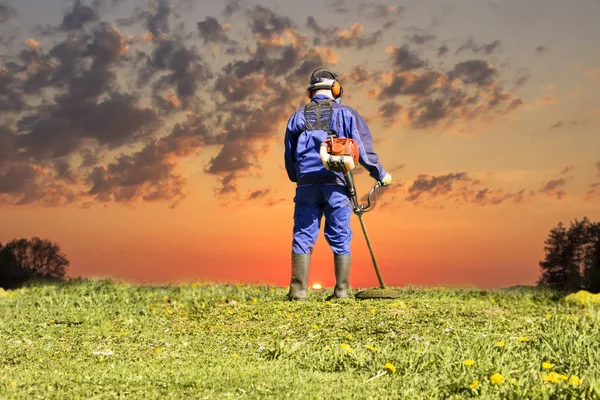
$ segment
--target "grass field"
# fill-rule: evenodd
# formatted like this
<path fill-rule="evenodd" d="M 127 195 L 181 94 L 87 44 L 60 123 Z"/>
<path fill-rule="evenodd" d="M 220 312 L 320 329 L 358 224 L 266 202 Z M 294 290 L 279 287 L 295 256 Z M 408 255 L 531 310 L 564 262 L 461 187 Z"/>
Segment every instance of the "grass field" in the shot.
<path fill-rule="evenodd" d="M 0 399 L 70 398 L 128 398 L 151 399 L 180 398 L 215 399 L 229 398 L 360 399 L 488 398 L 533 399 L 600 398 L 600 296 L 586 296 L 585 292 L 565 298 L 546 290 L 527 288 L 496 290 L 429 288 L 402 288 L 399 300 L 324 301 L 331 290 L 311 291 L 308 302 L 285 302 L 286 288 L 199 283 L 158 287 L 129 285 L 107 281 L 74 280 L 63 284 L 30 286 L 13 291 L 0 291 Z"/>

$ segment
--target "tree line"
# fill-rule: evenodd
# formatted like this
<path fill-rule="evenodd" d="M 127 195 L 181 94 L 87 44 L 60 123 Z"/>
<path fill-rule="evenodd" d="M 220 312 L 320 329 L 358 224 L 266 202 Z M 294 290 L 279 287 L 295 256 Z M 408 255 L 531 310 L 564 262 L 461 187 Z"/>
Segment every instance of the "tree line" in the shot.
<path fill-rule="evenodd" d="M 581 220 L 573 220 L 568 227 L 561 222 L 555 227 L 551 229 L 544 243 L 545 259 L 539 263 L 541 273 L 537 285 L 548 287 L 561 291 L 571 292 L 583 289 L 595 293 L 600 292 L 600 223 L 591 221 L 586 216 Z M 0 244 L 0 288 L 11 289 L 21 286 L 32 280 L 40 280 L 49 281 L 64 280 L 70 263 L 67 257 L 61 250 L 59 245 L 48 240 L 35 237 L 31 239 L 15 239 L 5 245 Z"/>

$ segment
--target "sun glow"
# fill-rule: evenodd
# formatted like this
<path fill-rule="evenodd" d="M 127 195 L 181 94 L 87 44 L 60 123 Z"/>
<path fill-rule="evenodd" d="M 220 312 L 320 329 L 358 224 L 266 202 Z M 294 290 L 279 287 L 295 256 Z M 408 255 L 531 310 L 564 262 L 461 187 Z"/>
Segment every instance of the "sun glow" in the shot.
<path fill-rule="evenodd" d="M 312 289 L 318 290 L 322 289 L 322 288 L 321 284 L 317 283 L 316 283 L 312 285 Z"/>

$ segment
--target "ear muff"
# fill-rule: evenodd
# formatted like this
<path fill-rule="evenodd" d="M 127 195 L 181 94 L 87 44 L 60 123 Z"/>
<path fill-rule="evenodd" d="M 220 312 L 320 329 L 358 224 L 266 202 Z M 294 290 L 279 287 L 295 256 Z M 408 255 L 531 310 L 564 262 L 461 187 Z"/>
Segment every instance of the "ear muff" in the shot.
<path fill-rule="evenodd" d="M 319 68 L 315 70 L 314 70 L 310 77 L 311 83 L 314 78 L 315 74 L 319 71 L 326 71 L 330 73 L 334 78 L 334 81 L 331 87 L 332 94 L 336 100 L 337 99 L 343 94 L 343 89 L 341 85 L 337 79 L 338 79 L 338 75 L 336 74 L 332 71 L 327 68 Z M 311 88 L 310 85 L 308 89 L 307 87 L 307 96 L 310 100 L 311 96 Z"/>
<path fill-rule="evenodd" d="M 333 95 L 335 99 L 339 98 L 342 94 L 343 93 L 343 89 L 341 85 L 337 80 L 337 76 L 336 79 L 332 85 L 331 90 Z"/>

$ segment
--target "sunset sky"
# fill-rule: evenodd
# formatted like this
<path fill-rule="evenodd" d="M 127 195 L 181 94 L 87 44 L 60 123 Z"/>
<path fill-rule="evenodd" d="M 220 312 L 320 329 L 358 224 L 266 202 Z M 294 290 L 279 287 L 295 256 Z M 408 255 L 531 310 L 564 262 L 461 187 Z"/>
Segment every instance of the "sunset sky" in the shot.
<path fill-rule="evenodd" d="M 586 216 L 598 222 L 600 215 L 600 0 L 407 1 L 345 0 L 286 2 L 159 0 L 0 0 L 0 242 L 37 236 L 57 242 L 70 260 L 69 276 L 108 277 L 134 282 L 161 283 L 195 280 L 289 285 L 294 184 L 288 181 L 283 164 L 283 139 L 288 116 L 306 101 L 305 91 L 311 71 L 323 65 L 336 71 L 344 88 L 343 102 L 358 110 L 369 123 L 382 164 L 393 176 L 392 186 L 380 190 L 377 208 L 363 217 L 387 285 L 471 285 L 491 287 L 536 283 L 545 239 L 551 227 Z M 378 285 L 357 217 L 353 218 L 351 287 Z M 332 255 L 321 232 L 313 258 L 309 282 L 331 287 L 334 283 Z M 365 195 L 375 182 L 362 170 L 356 172 L 359 195 Z"/>

